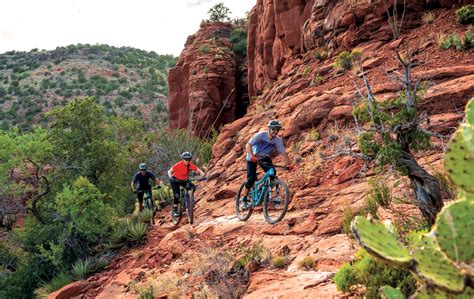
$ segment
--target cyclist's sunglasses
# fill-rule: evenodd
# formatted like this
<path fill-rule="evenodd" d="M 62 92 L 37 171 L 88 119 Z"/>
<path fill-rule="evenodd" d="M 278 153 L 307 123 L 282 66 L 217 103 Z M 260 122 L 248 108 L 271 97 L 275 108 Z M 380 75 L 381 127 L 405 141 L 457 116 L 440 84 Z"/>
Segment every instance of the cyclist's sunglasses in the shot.
<path fill-rule="evenodd" d="M 185 158 L 184 160 L 187 161 L 191 161 L 193 159 L 189 158 Z"/>
<path fill-rule="evenodd" d="M 273 132 L 277 133 L 281 130 L 279 129 L 275 128 L 271 128 L 270 131 Z"/>

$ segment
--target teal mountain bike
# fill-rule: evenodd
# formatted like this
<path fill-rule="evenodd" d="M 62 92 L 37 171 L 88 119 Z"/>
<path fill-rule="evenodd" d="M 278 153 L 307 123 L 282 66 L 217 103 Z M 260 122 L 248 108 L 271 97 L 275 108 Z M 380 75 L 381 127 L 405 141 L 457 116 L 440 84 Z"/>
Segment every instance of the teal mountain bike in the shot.
<path fill-rule="evenodd" d="M 260 180 L 256 181 L 254 185 L 247 195 L 247 204 L 241 200 L 241 194 L 245 185 L 245 181 L 240 187 L 236 197 L 236 214 L 239 220 L 244 221 L 248 220 L 252 213 L 254 208 L 262 204 L 263 204 L 263 211 L 265 219 L 269 224 L 274 224 L 282 220 L 287 212 L 289 201 L 289 190 L 287 184 L 282 180 L 275 177 L 272 181 L 271 177 L 276 173 L 275 168 L 282 168 L 288 170 L 288 168 L 284 166 L 272 165 L 267 165 L 271 167 Z"/>
<path fill-rule="evenodd" d="M 157 209 L 154 204 L 153 201 L 153 197 L 152 192 L 153 191 L 149 190 L 144 191 L 143 209 L 150 209 L 148 210 L 152 211 L 152 218 L 151 223 L 154 224 L 154 217 Z M 152 189 L 158 189 L 162 187 L 160 186 L 157 186 Z"/>

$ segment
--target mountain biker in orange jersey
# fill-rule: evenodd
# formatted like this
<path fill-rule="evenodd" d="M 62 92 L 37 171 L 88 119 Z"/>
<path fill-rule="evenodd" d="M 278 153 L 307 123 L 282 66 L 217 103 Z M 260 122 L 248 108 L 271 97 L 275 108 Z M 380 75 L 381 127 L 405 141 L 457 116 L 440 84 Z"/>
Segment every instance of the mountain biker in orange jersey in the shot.
<path fill-rule="evenodd" d="M 253 186 L 257 178 L 256 172 L 257 170 L 257 163 L 266 173 L 271 167 L 272 163 L 271 156 L 277 153 L 281 155 L 286 165 L 291 172 L 294 168 L 287 154 L 282 140 L 278 135 L 281 128 L 281 123 L 277 120 L 271 120 L 268 124 L 268 131 L 261 131 L 254 135 L 246 145 L 247 177 L 247 181 L 243 190 L 243 195 L 240 200 L 244 203 L 246 208 L 250 204 L 247 199 L 248 192 Z M 264 162 L 263 166 L 260 162 Z M 274 177 L 270 178 L 274 180 Z"/>
<path fill-rule="evenodd" d="M 178 209 L 180 200 L 180 186 L 185 187 L 186 185 L 185 179 L 187 180 L 191 171 L 196 171 L 202 176 L 204 176 L 204 172 L 191 162 L 192 158 L 192 154 L 186 151 L 181 154 L 182 161 L 176 163 L 173 167 L 168 170 L 168 174 L 170 182 L 171 187 L 173 191 L 174 198 L 173 205 L 173 216 L 178 217 L 179 213 Z"/>
<path fill-rule="evenodd" d="M 160 181 L 156 177 L 156 176 L 153 172 L 147 171 L 147 165 L 144 163 L 139 163 L 139 169 L 140 171 L 135 174 L 132 180 L 131 185 L 133 192 L 136 192 L 139 205 L 139 211 L 143 211 L 143 199 L 144 195 L 147 191 L 151 192 L 151 186 L 149 183 L 149 178 L 153 181 L 160 187 Z M 153 201 L 152 199 L 152 204 L 154 204 Z"/>

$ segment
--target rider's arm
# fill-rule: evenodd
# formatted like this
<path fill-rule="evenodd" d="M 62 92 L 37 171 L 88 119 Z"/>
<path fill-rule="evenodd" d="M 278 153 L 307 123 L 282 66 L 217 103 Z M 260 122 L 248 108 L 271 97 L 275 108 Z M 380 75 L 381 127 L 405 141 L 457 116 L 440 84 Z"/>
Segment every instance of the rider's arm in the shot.
<path fill-rule="evenodd" d="M 286 165 L 286 166 L 290 166 L 291 164 L 290 158 L 289 157 L 287 153 L 285 152 L 281 154 Z"/>
<path fill-rule="evenodd" d="M 199 168 L 197 168 L 197 170 L 201 176 L 205 176 L 205 173 Z"/>
<path fill-rule="evenodd" d="M 171 177 L 169 178 L 173 177 L 174 173 L 173 167 L 172 169 L 171 167 L 168 171 L 168 177 Z"/>
<path fill-rule="evenodd" d="M 132 180 L 131 185 L 132 190 L 135 191 L 135 187 L 134 180 Z"/>

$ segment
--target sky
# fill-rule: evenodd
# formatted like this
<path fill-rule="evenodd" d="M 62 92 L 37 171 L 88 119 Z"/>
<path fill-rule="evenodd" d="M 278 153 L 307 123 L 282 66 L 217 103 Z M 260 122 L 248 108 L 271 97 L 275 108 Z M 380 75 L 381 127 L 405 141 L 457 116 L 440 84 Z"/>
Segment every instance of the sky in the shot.
<path fill-rule="evenodd" d="M 0 4 L 0 54 L 11 50 L 22 51 L 28 51 L 34 48 L 51 50 L 57 47 L 80 43 L 85 44 L 106 44 L 117 47 L 128 46 L 149 51 L 154 51 L 159 54 L 171 54 L 177 56 L 181 53 L 187 37 L 198 31 L 201 20 L 208 18 L 208 10 L 215 4 L 221 2 L 230 9 L 232 13 L 231 17 L 242 17 L 256 4 L 257 0 L 122 0 L 2 0 Z"/>

